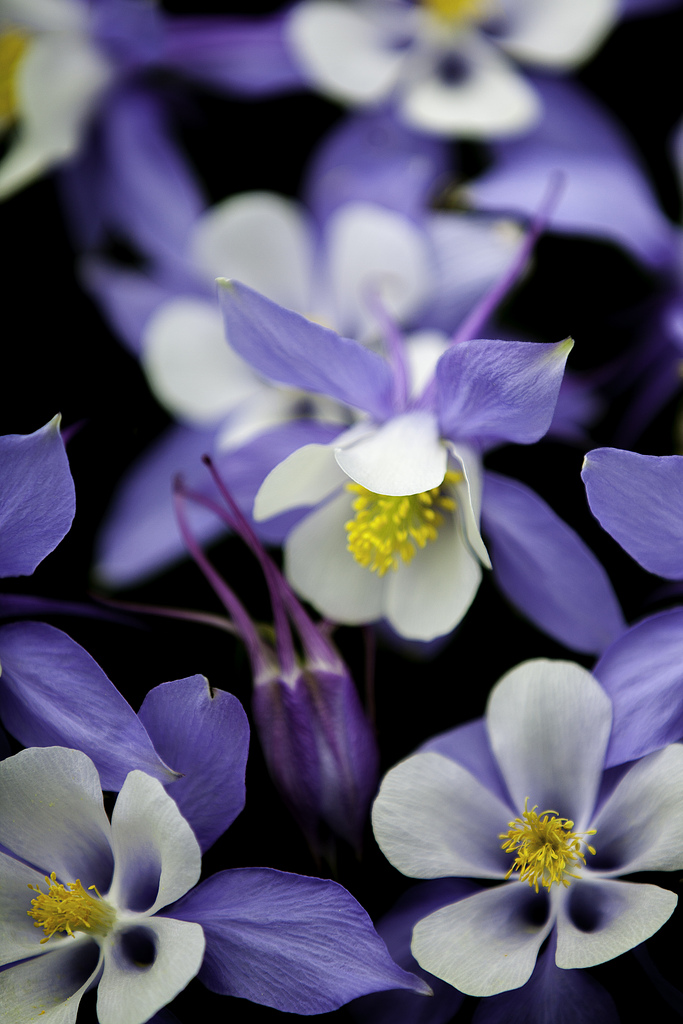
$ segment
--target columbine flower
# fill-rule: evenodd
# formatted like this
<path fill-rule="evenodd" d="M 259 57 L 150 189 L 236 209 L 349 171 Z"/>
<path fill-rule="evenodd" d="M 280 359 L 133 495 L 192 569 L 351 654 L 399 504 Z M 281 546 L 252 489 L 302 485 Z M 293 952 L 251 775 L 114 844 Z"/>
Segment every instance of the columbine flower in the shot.
<path fill-rule="evenodd" d="M 225 870 L 190 891 L 201 875 L 201 851 L 192 830 L 159 782 L 139 770 L 128 774 L 109 822 L 104 809 L 98 774 L 92 762 L 80 751 L 55 747 L 27 749 L 0 763 L 0 826 L 4 843 L 0 856 L 0 882 L 3 928 L 0 938 L 0 1011 L 5 1021 L 74 1021 L 82 994 L 98 983 L 97 1013 L 101 1024 L 142 1024 L 198 975 L 214 991 L 237 995 L 291 1012 L 315 1013 L 333 1009 L 356 996 L 386 987 L 427 990 L 423 983 L 394 964 L 360 905 L 337 883 L 262 868 Z"/>
<path fill-rule="evenodd" d="M 576 535 L 535 495 L 521 485 L 490 473 L 483 477 L 482 452 L 500 442 L 533 443 L 548 430 L 571 340 L 552 345 L 481 340 L 450 343 L 444 335 L 426 331 L 405 342 L 397 330 L 387 326 L 388 359 L 278 306 L 237 282 L 223 282 L 221 297 L 228 335 L 237 351 L 266 377 L 335 398 L 366 415 L 330 444 L 307 444 L 271 471 L 257 494 L 253 513 L 258 521 L 294 508 L 318 506 L 290 531 L 285 547 L 287 575 L 297 590 L 329 618 L 353 624 L 385 618 L 400 635 L 425 641 L 448 632 L 461 620 L 473 599 L 489 557 L 478 530 L 480 509 L 494 549 L 493 566 L 503 590 L 542 628 L 580 650 L 601 650 L 624 626 L 604 572 Z"/>
<path fill-rule="evenodd" d="M 402 873 L 421 878 L 460 876 L 495 879 L 503 883 L 446 905 L 418 921 L 413 931 L 412 953 L 423 968 L 468 994 L 486 996 L 522 986 L 530 978 L 541 944 L 555 930 L 557 967 L 569 969 L 594 966 L 627 951 L 660 929 L 678 902 L 674 893 L 656 886 L 616 880 L 619 874 L 680 869 L 683 864 L 683 748 L 676 744 L 640 760 L 601 789 L 612 716 L 611 700 L 586 670 L 572 663 L 537 660 L 513 668 L 491 691 L 485 718 L 438 737 L 386 774 L 373 809 L 374 833 L 385 855 Z"/>
<path fill-rule="evenodd" d="M 560 70 L 572 68 L 591 55 L 617 20 L 617 4 L 612 0 L 565 0 L 505 3 L 504 8 L 487 0 L 424 0 L 415 4 L 397 0 L 368 0 L 348 4 L 335 0 L 304 0 L 293 7 L 286 27 L 288 42 L 311 83 L 335 99 L 354 104 L 370 104 L 393 98 L 401 118 L 420 130 L 458 136 L 483 137 L 518 133 L 531 126 L 539 113 L 539 102 L 531 85 L 519 74 L 509 57 L 528 64 Z"/>

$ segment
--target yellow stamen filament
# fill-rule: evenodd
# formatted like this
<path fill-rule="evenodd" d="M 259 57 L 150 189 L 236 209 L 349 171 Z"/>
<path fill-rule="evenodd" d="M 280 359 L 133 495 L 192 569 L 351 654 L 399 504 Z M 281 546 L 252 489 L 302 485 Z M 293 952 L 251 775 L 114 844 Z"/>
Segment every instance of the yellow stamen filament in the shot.
<path fill-rule="evenodd" d="M 463 477 L 459 472 L 448 471 L 441 485 L 428 491 L 411 495 L 389 496 L 375 493 L 356 483 L 347 484 L 347 490 L 358 495 L 352 506 L 357 516 L 345 524 L 349 550 L 359 564 L 382 577 L 390 569 L 396 570 L 401 562 L 410 563 L 417 550 L 437 538 L 439 528 L 444 522 L 441 512 L 454 512 L 457 503 L 447 490 Z"/>
<path fill-rule="evenodd" d="M 433 14 L 440 19 L 451 23 L 483 21 L 489 12 L 490 0 L 423 0 L 423 4 Z"/>
<path fill-rule="evenodd" d="M 585 856 L 581 849 L 582 844 L 593 856 L 596 851 L 592 846 L 588 845 L 584 837 L 596 834 L 595 829 L 582 833 L 573 832 L 574 821 L 558 817 L 557 811 L 549 810 L 537 813 L 537 804 L 531 810 L 527 810 L 528 798 L 526 798 L 522 817 L 509 822 L 509 831 L 498 835 L 503 840 L 502 849 L 509 853 L 516 853 L 516 858 L 506 875 L 507 880 L 514 871 L 520 871 L 520 881 L 526 881 L 539 893 L 539 883 L 549 890 L 554 883 L 569 887 L 571 878 L 582 877 L 568 869 L 580 867 L 581 861 L 585 866 Z"/>
<path fill-rule="evenodd" d="M 73 937 L 75 931 L 88 931 L 94 935 L 106 935 L 113 925 L 116 915 L 115 909 L 102 898 L 94 885 L 85 890 L 79 880 L 65 885 L 56 882 L 56 873 L 52 872 L 50 876 L 44 876 L 49 892 L 43 893 L 39 886 L 30 884 L 27 887 L 39 894 L 31 902 L 33 909 L 27 911 L 28 916 L 34 917 L 34 926 L 43 928 L 45 937 L 40 940 L 42 945 L 56 932 L 65 932 Z M 96 897 L 90 896 L 89 891 L 95 891 Z"/>
<path fill-rule="evenodd" d="M 3 127 L 15 120 L 18 112 L 18 102 L 16 88 L 16 78 L 19 65 L 25 54 L 29 43 L 29 38 L 25 33 L 15 29 L 10 29 L 0 33 L 0 127 Z"/>

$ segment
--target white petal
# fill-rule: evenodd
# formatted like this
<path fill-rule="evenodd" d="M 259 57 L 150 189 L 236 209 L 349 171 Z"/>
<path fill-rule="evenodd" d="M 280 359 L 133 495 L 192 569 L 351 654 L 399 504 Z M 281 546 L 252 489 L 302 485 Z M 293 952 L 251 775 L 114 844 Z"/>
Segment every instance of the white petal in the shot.
<path fill-rule="evenodd" d="M 198 972 L 201 966 L 205 947 L 204 932 L 199 924 L 167 918 L 142 918 L 137 926 L 142 928 L 155 946 L 155 959 L 148 967 L 140 967 L 127 960 L 121 945 L 123 929 L 119 928 L 112 935 L 106 951 L 103 975 L 98 987 L 97 1013 L 100 1024 L 143 1024 L 178 994 Z"/>
<path fill-rule="evenodd" d="M 287 577 L 299 594 L 312 603 L 321 614 L 336 621 L 351 624 L 371 622 L 382 616 L 384 580 L 356 562 L 347 548 L 347 536 L 344 524 L 353 516 L 351 495 L 344 492 L 306 517 L 290 532 L 285 549 L 285 561 Z"/>
<path fill-rule="evenodd" d="M 331 445 L 311 444 L 298 449 L 275 467 L 265 479 L 256 495 L 253 513 L 255 520 L 259 521 L 267 519 L 289 509 L 315 505 L 326 498 L 346 482 L 347 478 L 335 462 L 335 450 Z"/>
<path fill-rule="evenodd" d="M 195 263 L 211 283 L 217 277 L 236 279 L 280 304 L 305 314 L 310 312 L 312 267 L 313 256 L 311 230 L 298 203 L 270 192 L 250 192 L 232 197 L 208 210 L 197 222 L 192 241 L 192 255 Z"/>
<path fill-rule="evenodd" d="M 513 882 L 479 893 L 439 910 L 418 922 L 414 929 L 411 950 L 421 967 L 469 995 L 488 996 L 524 985 L 533 972 L 539 948 L 552 926 L 552 915 L 542 924 L 534 923 L 548 901 L 545 894 L 536 895 L 530 886 Z"/>
<path fill-rule="evenodd" d="M 392 768 L 384 778 L 372 809 L 372 820 L 375 837 L 384 854 L 399 871 L 412 877 L 429 878 L 460 876 L 503 879 L 509 868 L 508 856 L 502 849 L 499 834 L 505 831 L 511 815 L 510 808 L 460 765 L 438 753 L 417 753 Z"/>
<path fill-rule="evenodd" d="M 60 32 L 84 32 L 87 27 L 87 8 L 78 0 L 3 0 L 1 8 L 2 17 L 12 24 L 23 25 L 38 30 Z"/>
<path fill-rule="evenodd" d="M 606 748 L 610 733 L 612 712 L 611 702 L 604 691 L 587 670 L 572 662 L 537 659 L 522 664 L 508 672 L 494 687 L 487 706 L 486 721 L 490 742 L 516 806 L 522 811 L 525 798 L 529 797 L 529 807 L 538 804 L 540 810 L 553 809 L 562 817 L 574 820 L 577 832 L 587 828 L 601 778 Z"/>
<path fill-rule="evenodd" d="M 527 62 L 561 68 L 570 67 L 590 57 L 616 23 L 619 13 L 617 0 L 555 0 L 551 3 L 546 0 L 526 0 L 525 4 L 518 4 L 519 14 L 513 21 L 511 32 L 500 39 L 500 45 L 515 58 Z"/>
<path fill-rule="evenodd" d="M 458 45 L 452 52 L 466 63 L 467 70 L 462 81 L 450 85 L 439 76 L 439 62 L 450 55 L 450 50 L 434 53 L 434 59 L 423 77 L 418 77 L 407 85 L 402 100 L 402 115 L 407 122 L 419 129 L 449 135 L 477 138 L 492 135 L 516 134 L 532 126 L 539 116 L 540 108 L 535 92 L 499 51 L 474 34 L 458 36 Z"/>
<path fill-rule="evenodd" d="M 416 397 L 422 393 L 427 385 L 434 377 L 437 363 L 450 344 L 449 339 L 441 331 L 433 330 L 424 330 L 410 333 L 405 340 L 405 354 L 410 382 L 410 388 L 409 393 L 411 398 Z"/>
<path fill-rule="evenodd" d="M 112 839 L 115 856 L 115 872 L 108 898 L 116 905 L 132 911 L 144 911 L 151 914 L 180 898 L 198 881 L 201 870 L 201 851 L 191 828 L 180 812 L 177 805 L 158 781 L 138 770 L 129 773 L 119 794 L 112 816 Z"/>
<path fill-rule="evenodd" d="M 482 574 L 478 561 L 471 555 L 461 538 L 453 516 L 448 514 L 439 530 L 438 538 L 418 551 L 409 565 L 401 563 L 396 571 L 386 575 L 385 615 L 392 626 L 402 637 L 427 641 L 450 632 L 464 617 L 478 590 Z"/>
<path fill-rule="evenodd" d="M 412 411 L 394 417 L 374 431 L 371 435 L 352 446 L 335 452 L 336 461 L 343 471 L 356 482 L 376 493 L 386 495 L 404 495 L 420 493 L 439 486 L 444 478 L 447 466 L 447 452 L 440 440 L 435 415 L 425 411 Z"/>
<path fill-rule="evenodd" d="M 598 833 L 590 842 L 607 864 L 613 864 L 615 874 L 631 874 L 638 871 L 681 870 L 683 864 L 683 745 L 673 744 L 636 762 L 621 780 L 591 823 Z M 608 874 L 608 868 L 600 873 Z"/>
<path fill-rule="evenodd" d="M 65 34 L 46 34 L 33 40 L 19 66 L 16 84 L 18 96 L 20 123 L 16 140 L 0 164 L 0 198 L 7 196 L 55 164 L 67 160 L 78 150 L 87 121 L 99 96 L 110 80 L 111 70 L 103 56 L 78 37 Z"/>
<path fill-rule="evenodd" d="M 179 298 L 163 304 L 146 324 L 143 340 L 142 363 L 152 390 L 157 398 L 171 414 L 192 424 L 203 427 L 217 423 L 241 402 L 264 388 L 252 370 L 227 344 L 219 311 L 214 303 L 193 298 Z"/>
<path fill-rule="evenodd" d="M 53 948 L 49 955 L 36 957 L 8 969 L 0 975 L 0 1014 L 3 1024 L 75 1024 L 81 999 L 99 970 L 99 952 L 96 944 L 80 934 L 76 939 L 68 939 L 58 948 Z"/>
<path fill-rule="evenodd" d="M 365 103 L 377 101 L 389 93 L 400 72 L 404 57 L 402 53 L 383 47 L 377 25 L 366 12 L 332 0 L 305 0 L 294 7 L 287 22 L 287 32 L 290 44 L 308 76 L 317 87 L 342 102 Z"/>
<path fill-rule="evenodd" d="M 82 752 L 61 747 L 26 748 L 0 763 L 0 817 L 3 847 L 47 873 L 54 871 L 64 884 L 80 878 L 84 885 L 96 884 L 102 892 L 109 886 L 112 859 L 109 822 L 104 809 L 99 776 L 93 762 Z"/>
<path fill-rule="evenodd" d="M 572 882 L 558 915 L 558 933 L 556 962 L 559 967 L 571 969 L 592 967 L 618 956 L 649 938 L 668 920 L 677 903 L 677 894 L 653 885 L 604 879 L 587 881 L 584 877 L 580 882 Z"/>
<path fill-rule="evenodd" d="M 368 203 L 347 203 L 336 211 L 328 223 L 326 234 L 329 279 L 336 315 L 335 326 L 345 336 L 363 339 L 371 333 L 377 333 L 376 322 L 367 302 L 375 294 L 385 310 L 400 323 L 413 314 L 424 299 L 430 283 L 428 255 L 425 235 L 412 221 L 396 212 Z"/>
<path fill-rule="evenodd" d="M 466 443 L 452 444 L 448 446 L 464 478 L 454 485 L 457 500 L 458 520 L 462 528 L 465 542 L 473 555 L 487 568 L 491 568 L 490 558 L 479 529 L 483 479 L 483 469 L 480 455 Z"/>

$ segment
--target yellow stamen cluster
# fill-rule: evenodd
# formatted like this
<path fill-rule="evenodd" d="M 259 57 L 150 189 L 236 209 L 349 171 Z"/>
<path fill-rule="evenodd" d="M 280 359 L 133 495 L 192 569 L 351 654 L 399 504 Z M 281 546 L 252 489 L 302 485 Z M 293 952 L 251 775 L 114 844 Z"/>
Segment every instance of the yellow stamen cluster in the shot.
<path fill-rule="evenodd" d="M 506 875 L 507 880 L 514 871 L 520 871 L 520 880 L 526 881 L 539 893 L 539 882 L 549 890 L 553 883 L 570 886 L 569 879 L 582 877 L 567 869 L 579 867 L 581 862 L 585 863 L 585 856 L 580 848 L 582 844 L 593 856 L 596 850 L 586 842 L 584 837 L 596 834 L 595 829 L 582 833 L 573 833 L 574 822 L 568 819 L 560 818 L 555 810 L 546 810 L 538 814 L 536 804 L 531 810 L 527 810 L 528 798 L 526 798 L 522 817 L 509 822 L 509 831 L 498 836 L 503 840 L 502 849 L 509 853 L 517 853 L 515 861 Z"/>
<path fill-rule="evenodd" d="M 357 516 L 345 524 L 349 550 L 359 564 L 382 577 L 390 569 L 396 570 L 401 562 L 410 563 L 418 548 L 423 548 L 438 537 L 438 529 L 444 521 L 440 511 L 454 512 L 457 503 L 447 490 L 463 476 L 459 473 L 448 470 L 441 485 L 428 491 L 411 495 L 389 496 L 375 493 L 356 483 L 347 484 L 347 490 L 358 495 L 352 504 Z"/>
<path fill-rule="evenodd" d="M 490 6 L 490 0 L 423 0 L 423 3 L 432 14 L 444 21 L 451 22 L 474 22 L 484 20 Z"/>
<path fill-rule="evenodd" d="M 34 918 L 34 926 L 43 928 L 45 937 L 40 940 L 41 944 L 46 942 L 56 932 L 65 932 L 73 937 L 74 932 L 87 930 L 92 934 L 104 936 L 109 932 L 116 916 L 115 908 L 102 899 L 95 885 L 88 887 L 97 894 L 97 899 L 82 887 L 80 880 L 64 885 L 56 882 L 56 873 L 52 872 L 50 876 L 44 876 L 49 892 L 43 893 L 39 887 L 29 884 L 28 888 L 38 893 L 37 897 L 31 900 L 32 909 L 27 911 L 28 915 Z"/>
<path fill-rule="evenodd" d="M 15 120 L 18 110 L 18 105 L 16 87 L 16 77 L 18 68 L 28 46 L 29 38 L 25 33 L 15 29 L 10 29 L 0 33 L 0 129 Z"/>

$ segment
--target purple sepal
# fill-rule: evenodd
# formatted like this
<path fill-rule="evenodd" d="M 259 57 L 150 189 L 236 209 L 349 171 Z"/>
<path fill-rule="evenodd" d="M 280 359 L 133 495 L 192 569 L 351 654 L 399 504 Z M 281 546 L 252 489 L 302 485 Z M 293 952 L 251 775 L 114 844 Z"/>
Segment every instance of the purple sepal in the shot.
<path fill-rule="evenodd" d="M 75 491 L 66 453 L 59 429 L 59 417 L 55 418 L 30 435 L 7 435 L 0 437 L 0 478 L 2 482 L 2 495 L 0 499 L 0 577 L 31 575 L 42 560 L 59 544 L 70 528 L 75 512 Z"/>
<path fill-rule="evenodd" d="M 413 131 L 394 118 L 388 110 L 380 109 L 349 116 L 329 133 L 318 148 L 308 168 L 304 190 L 305 201 L 319 223 L 324 223 L 338 207 L 349 202 L 368 202 L 387 207 L 415 220 L 422 221 L 431 196 L 446 178 L 450 168 L 448 143 L 436 136 L 429 136 Z"/>
<path fill-rule="evenodd" d="M 611 996 L 587 971 L 576 969 L 561 969 L 555 964 L 556 934 L 554 929 L 547 947 L 538 957 L 532 976 L 526 984 L 519 988 L 480 1000 L 473 1018 L 473 1024 L 572 1024 L 619 1024 L 620 1019 Z"/>
<path fill-rule="evenodd" d="M 612 732 L 606 758 L 607 767 L 639 758 L 683 738 L 683 609 L 675 608 L 649 617 L 631 628 L 606 649 L 592 671 L 612 699 L 614 712 Z"/>
<path fill-rule="evenodd" d="M 156 6 L 149 3 L 141 3 L 137 0 L 98 0 L 90 5 L 90 30 L 97 43 L 122 70 L 134 71 L 159 62 L 164 31 L 163 16 Z"/>
<path fill-rule="evenodd" d="M 241 811 L 245 801 L 245 774 L 249 743 L 249 727 L 246 715 L 239 701 L 230 693 L 210 687 L 205 677 L 197 675 L 159 685 L 147 693 L 138 714 L 160 757 L 183 776 L 169 784 L 168 791 L 193 829 L 203 852 L 227 829 Z"/>
<path fill-rule="evenodd" d="M 644 15 L 671 8 L 680 5 L 681 0 L 620 0 L 620 5 L 622 16 L 627 17 Z"/>
<path fill-rule="evenodd" d="M 99 772 L 103 789 L 119 790 L 129 772 L 137 768 L 167 784 L 176 774 L 159 758 L 145 729 L 135 713 L 90 655 L 62 631 L 41 622 L 21 622 L 3 626 L 0 630 L 0 716 L 6 728 L 25 746 L 63 746 L 81 750 L 91 758 Z"/>
<path fill-rule="evenodd" d="M 224 871 L 211 876 L 162 914 L 171 918 L 199 922 L 206 936 L 206 953 L 199 977 L 212 991 L 244 998 L 288 1012 L 308 1015 L 330 1011 L 364 994 L 394 988 L 427 993 L 425 982 L 395 965 L 366 912 L 344 888 L 333 881 L 287 873 L 267 868 L 245 868 Z"/>
<path fill-rule="evenodd" d="M 308 669 L 301 672 L 294 683 L 289 684 L 279 679 L 257 683 L 253 695 L 253 713 L 264 755 L 274 782 L 306 836 L 313 850 L 320 853 L 326 842 L 325 827 L 344 838 L 359 852 L 369 807 L 377 787 L 379 757 L 374 732 L 364 713 L 354 684 L 347 673 Z"/>
<path fill-rule="evenodd" d="M 553 344 L 506 341 L 473 340 L 454 345 L 446 351 L 439 361 L 436 372 L 439 415 L 442 434 L 452 440 L 473 439 L 486 446 L 502 441 L 528 444 L 539 440 L 547 431 L 551 422 L 571 342 L 566 341 Z"/>
<path fill-rule="evenodd" d="M 411 952 L 412 931 L 418 921 L 441 908 L 452 904 L 479 891 L 479 887 L 467 880 L 456 878 L 443 878 L 412 887 L 401 897 L 390 911 L 379 920 L 376 926 L 378 932 L 384 940 L 391 955 L 398 964 L 423 978 L 433 991 L 433 998 L 426 999 L 417 994 L 391 991 L 369 995 L 357 1000 L 350 1008 L 355 1019 L 363 1024 L 447 1024 L 462 1004 L 464 997 L 460 991 L 430 974 L 418 965 Z"/>
<path fill-rule="evenodd" d="M 547 437 L 587 447 L 589 434 L 588 428 L 598 421 L 605 411 L 605 403 L 598 395 L 596 385 L 588 375 L 582 376 L 566 371 L 562 380 L 551 424 L 548 430 Z"/>
<path fill-rule="evenodd" d="M 562 193 L 550 217 L 549 230 L 575 235 L 597 236 L 615 242 L 652 267 L 662 269 L 670 267 L 676 258 L 678 244 L 674 227 L 661 212 L 656 196 L 648 182 L 634 148 L 612 116 L 574 83 L 553 78 L 534 77 L 533 83 L 542 98 L 544 112 L 541 124 L 518 140 L 493 143 L 495 158 L 492 167 L 467 186 L 467 195 L 475 208 L 491 212 L 533 216 L 546 192 L 551 176 L 560 170 L 565 178 Z"/>
<path fill-rule="evenodd" d="M 626 627 L 618 602 L 605 570 L 578 535 L 534 492 L 520 483 L 492 473 L 486 473 L 482 509 L 482 523 L 489 539 L 494 577 L 508 599 L 541 629 L 571 649 L 586 653 L 600 654 Z"/>
<path fill-rule="evenodd" d="M 219 287 L 219 300 L 231 346 L 259 373 L 270 380 L 308 391 L 325 394 L 345 404 L 367 411 L 376 419 L 383 420 L 392 413 L 393 379 L 389 364 L 375 353 L 355 342 L 276 304 L 257 292 L 236 281 L 230 281 Z"/>
<path fill-rule="evenodd" d="M 496 760 L 491 751 L 484 718 L 480 718 L 439 734 L 420 746 L 419 751 L 424 752 L 430 751 L 438 753 L 458 763 L 478 779 L 504 802 L 513 806 Z"/>
<path fill-rule="evenodd" d="M 287 10 L 270 17 L 255 19 L 236 17 L 167 17 L 162 63 L 214 88 L 249 96 L 261 96 L 304 87 L 306 80 L 301 69 L 292 58 L 284 36 L 284 23 L 288 15 Z"/>
<path fill-rule="evenodd" d="M 683 579 L 683 519 L 681 515 L 681 497 L 683 493 L 683 457 L 674 455 L 659 457 L 611 448 L 599 448 L 588 452 L 585 458 L 582 474 L 591 511 L 606 531 L 645 569 L 668 579 Z"/>

